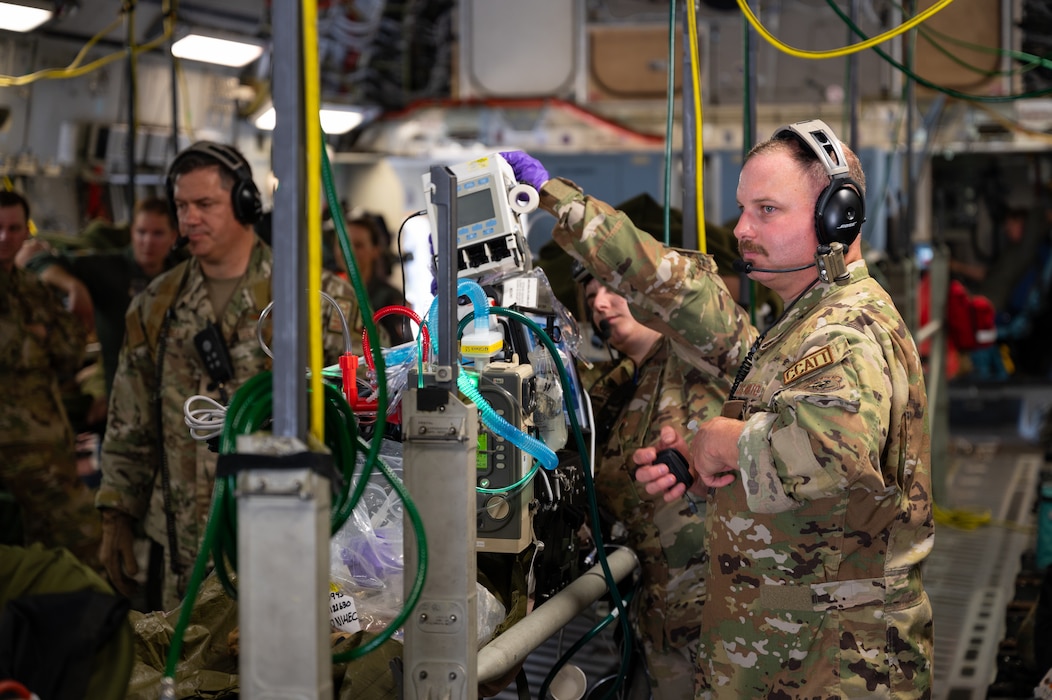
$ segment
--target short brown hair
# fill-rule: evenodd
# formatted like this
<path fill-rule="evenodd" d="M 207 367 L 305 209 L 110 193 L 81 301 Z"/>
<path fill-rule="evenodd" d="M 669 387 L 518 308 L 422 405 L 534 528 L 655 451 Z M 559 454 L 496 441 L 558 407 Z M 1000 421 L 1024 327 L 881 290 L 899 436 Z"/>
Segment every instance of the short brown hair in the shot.
<path fill-rule="evenodd" d="M 25 197 L 19 193 L 11 190 L 0 190 L 0 207 L 8 207 L 21 206 L 25 214 L 25 218 L 28 223 L 30 217 L 30 209 L 29 204 Z"/>

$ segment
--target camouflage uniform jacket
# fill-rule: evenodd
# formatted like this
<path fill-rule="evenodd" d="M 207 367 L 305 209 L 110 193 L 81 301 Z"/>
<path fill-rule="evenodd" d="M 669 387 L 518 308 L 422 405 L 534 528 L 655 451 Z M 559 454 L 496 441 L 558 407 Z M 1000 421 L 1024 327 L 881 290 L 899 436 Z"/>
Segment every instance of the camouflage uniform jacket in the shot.
<path fill-rule="evenodd" d="M 71 375 L 79 369 L 85 346 L 85 331 L 77 319 L 64 308 L 53 292 L 36 275 L 14 266 L 9 273 L 0 271 L 0 299 L 0 382 L 4 388 L 4 399 L 0 404 L 0 445 L 53 444 L 68 444 L 72 451 L 73 434 L 61 398 L 59 379 L 62 375 Z M 46 340 L 40 341 L 26 326 L 41 324 L 47 329 Z"/>
<path fill-rule="evenodd" d="M 127 332 L 109 405 L 108 422 L 101 455 L 102 480 L 96 499 L 96 506 L 119 509 L 144 522 L 145 534 L 167 548 L 168 542 L 160 459 L 167 460 L 180 563 L 188 567 L 196 555 L 211 502 L 217 455 L 204 442 L 193 439 L 184 421 L 184 401 L 195 393 L 221 400 L 221 394 L 213 387 L 192 339 L 215 317 L 199 263 L 192 258 L 153 280 L 147 289 L 133 299 L 126 318 Z M 271 362 L 257 340 L 257 321 L 271 297 L 272 250 L 257 239 L 247 271 L 218 322 L 234 367 L 234 378 L 223 387 L 229 398 L 244 382 L 271 367 Z M 325 319 L 324 345 L 326 362 L 334 363 L 345 348 L 340 318 L 327 304 L 321 304 Z M 321 288 L 338 302 L 351 323 L 360 318 L 348 283 L 325 272 Z M 159 436 L 155 399 L 160 395 L 164 436 Z M 264 335 L 269 344 L 272 316 L 268 317 Z M 171 318 L 162 339 L 161 326 L 170 310 Z M 163 359 L 157 356 L 163 342 Z"/>
<path fill-rule="evenodd" d="M 698 639 L 701 607 L 705 594 L 704 503 L 696 504 L 697 515 L 682 501 L 667 504 L 660 496 L 649 495 L 634 479 L 633 451 L 655 441 L 663 424 L 689 430 L 697 422 L 718 414 L 730 386 L 726 377 L 711 378 L 686 364 L 672 351 L 669 340 L 661 338 L 638 368 L 630 358 L 624 358 L 589 389 L 598 423 L 601 416 L 611 416 L 600 428 L 607 437 L 598 454 L 594 480 L 600 504 L 625 526 L 628 532 L 627 543 L 640 559 L 643 574 L 642 587 L 633 602 L 633 620 L 640 634 L 658 650 L 683 646 Z M 629 392 L 627 399 L 618 399 L 625 387 Z"/>
<path fill-rule="evenodd" d="M 745 429 L 739 441 L 739 481 L 711 493 L 706 521 L 710 568 L 699 658 L 699 692 L 702 697 L 734 698 L 860 697 L 915 698 L 930 697 L 933 630 L 930 604 L 921 584 L 919 567 L 933 545 L 927 404 L 922 369 L 913 339 L 887 294 L 870 276 L 863 261 L 849 265 L 850 281 L 844 286 L 817 283 L 765 336 L 737 396 L 744 399 Z M 683 277 L 673 255 L 602 204 L 583 197 L 571 183 L 554 180 L 544 187 L 541 204 L 560 218 L 555 237 L 607 281 L 628 293 L 633 301 L 667 317 L 670 330 L 691 345 L 731 330 L 722 285 L 708 273 Z M 740 336 L 748 346 L 756 336 L 755 329 Z"/>

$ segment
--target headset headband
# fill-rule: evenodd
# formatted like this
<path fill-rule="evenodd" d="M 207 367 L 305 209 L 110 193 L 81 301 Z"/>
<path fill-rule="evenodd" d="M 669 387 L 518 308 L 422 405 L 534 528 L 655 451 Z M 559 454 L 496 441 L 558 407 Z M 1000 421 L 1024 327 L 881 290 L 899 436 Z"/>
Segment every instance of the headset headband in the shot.
<path fill-rule="evenodd" d="M 810 120 L 782 126 L 775 134 L 776 138 L 788 132 L 793 134 L 802 140 L 816 155 L 823 164 L 830 178 L 841 176 L 849 176 L 849 168 L 839 140 L 834 134 L 830 127 L 821 120 Z"/>

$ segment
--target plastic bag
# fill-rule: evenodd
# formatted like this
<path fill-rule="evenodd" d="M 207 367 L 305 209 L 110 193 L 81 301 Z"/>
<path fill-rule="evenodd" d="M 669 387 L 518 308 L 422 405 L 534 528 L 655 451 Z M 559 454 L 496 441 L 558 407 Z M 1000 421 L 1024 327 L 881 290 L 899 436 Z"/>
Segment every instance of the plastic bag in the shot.
<path fill-rule="evenodd" d="M 330 576 L 341 592 L 354 599 L 361 629 L 378 634 L 396 618 L 403 606 L 404 586 L 403 530 L 404 506 L 398 494 L 379 470 L 375 470 L 349 518 L 330 541 Z M 489 640 L 506 616 L 506 610 L 493 594 L 480 584 L 476 583 L 479 645 Z M 385 440 L 378 455 L 398 479 L 402 477 L 402 443 Z M 392 637 L 400 641 L 404 639 L 404 630 L 398 630 Z M 358 471 L 364 466 L 364 454 L 358 453 Z"/>
<path fill-rule="evenodd" d="M 565 412 L 564 396 L 557 368 L 548 350 L 543 346 L 538 346 L 529 352 L 528 356 L 536 377 L 535 405 L 533 419 L 544 443 L 553 450 L 561 449 L 567 444 L 568 434 Z M 565 366 L 565 358 L 560 358 Z"/>

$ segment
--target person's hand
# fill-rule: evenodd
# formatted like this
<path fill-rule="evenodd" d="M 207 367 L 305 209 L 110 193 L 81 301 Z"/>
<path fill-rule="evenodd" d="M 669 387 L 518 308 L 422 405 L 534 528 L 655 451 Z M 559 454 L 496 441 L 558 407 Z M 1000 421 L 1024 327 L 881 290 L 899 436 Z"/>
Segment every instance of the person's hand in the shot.
<path fill-rule="evenodd" d="M 133 520 L 131 516 L 115 509 L 108 508 L 102 510 L 102 538 L 99 556 L 114 587 L 124 596 L 129 597 L 133 594 L 137 585 L 133 578 L 139 571 L 133 548 Z"/>
<path fill-rule="evenodd" d="M 27 238 L 22 245 L 16 254 L 15 259 L 15 265 L 23 269 L 35 255 L 41 253 L 45 253 L 54 254 L 53 250 L 49 245 L 37 238 Z"/>
<path fill-rule="evenodd" d="M 516 179 L 520 183 L 530 185 L 539 192 L 543 186 L 550 178 L 548 172 L 540 162 L 525 152 L 520 151 L 500 152 L 500 154 L 512 168 Z"/>
<path fill-rule="evenodd" d="M 633 451 L 632 460 L 637 466 L 635 473 L 636 480 L 645 484 L 645 490 L 651 494 L 662 494 L 665 501 L 670 502 L 682 497 L 687 490 L 685 485 L 677 480 L 664 463 L 653 464 L 659 451 L 673 448 L 689 459 L 691 453 L 684 439 L 670 426 L 662 426 L 658 440 L 652 445 L 643 447 Z M 696 472 L 691 465 L 691 473 Z M 695 478 L 695 484 L 700 483 Z"/>
<path fill-rule="evenodd" d="M 744 428 L 744 421 L 718 416 L 700 424 L 691 442 L 690 461 L 693 469 L 706 487 L 717 488 L 733 483 L 737 477 L 738 469 L 738 453 L 737 442 Z"/>

